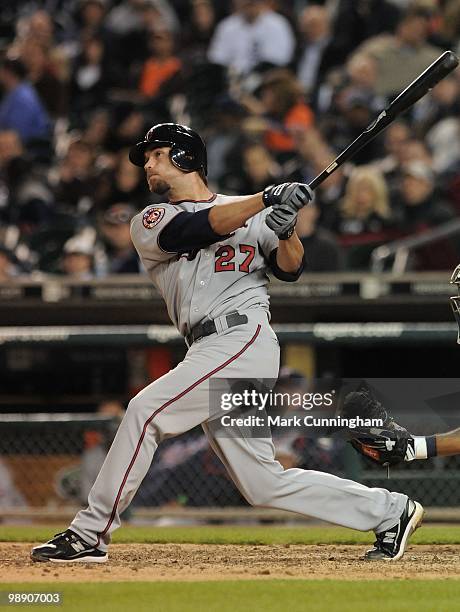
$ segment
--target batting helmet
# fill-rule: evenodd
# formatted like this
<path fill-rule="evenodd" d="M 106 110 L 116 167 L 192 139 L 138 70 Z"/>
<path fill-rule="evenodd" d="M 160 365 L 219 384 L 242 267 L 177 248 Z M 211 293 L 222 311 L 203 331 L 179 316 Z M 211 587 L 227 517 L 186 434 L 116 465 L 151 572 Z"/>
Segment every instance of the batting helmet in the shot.
<path fill-rule="evenodd" d="M 154 126 L 148 131 L 143 141 L 139 142 L 130 149 L 129 158 L 132 163 L 143 168 L 145 161 L 144 154 L 146 150 L 162 147 L 171 147 L 169 155 L 172 163 L 178 168 L 185 172 L 190 172 L 197 171 L 201 169 L 207 174 L 207 158 L 206 147 L 204 142 L 197 132 L 186 126 L 173 123 L 162 123 Z"/>
<path fill-rule="evenodd" d="M 450 283 L 457 286 L 457 291 L 458 295 L 450 298 L 450 301 L 453 312 L 459 328 L 458 340 L 457 341 L 460 345 L 460 263 L 455 269 L 452 275 Z"/>

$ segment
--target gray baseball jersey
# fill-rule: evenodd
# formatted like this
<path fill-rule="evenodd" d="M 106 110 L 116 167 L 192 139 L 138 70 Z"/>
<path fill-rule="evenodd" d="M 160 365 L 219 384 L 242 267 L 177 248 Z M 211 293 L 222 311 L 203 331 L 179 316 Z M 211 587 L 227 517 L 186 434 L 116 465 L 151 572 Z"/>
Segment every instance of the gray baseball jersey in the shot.
<path fill-rule="evenodd" d="M 158 242 L 158 237 L 163 228 L 177 215 L 184 211 L 193 212 L 230 202 L 237 198 L 218 194 L 209 201 L 199 202 L 183 202 L 172 204 L 149 206 L 133 218 L 131 225 L 132 239 L 147 272 L 164 299 L 171 320 L 184 336 L 206 317 L 213 319 L 229 312 L 258 306 L 269 312 L 269 297 L 267 289 L 268 278 L 266 272 L 267 260 L 271 251 L 278 247 L 278 238 L 264 223 L 268 210 L 258 214 L 248 220 L 244 227 L 238 229 L 229 237 L 204 249 L 182 254 L 164 252 Z"/>
<path fill-rule="evenodd" d="M 218 331 L 193 342 L 183 361 L 172 370 L 140 391 L 130 402 L 124 418 L 88 498 L 88 507 L 77 514 L 69 527 L 100 550 L 107 550 L 113 532 L 120 524 L 120 514 L 130 503 L 148 470 L 158 445 L 163 439 L 177 435 L 201 424 L 212 447 L 222 461 L 238 488 L 251 504 L 293 511 L 356 529 L 381 531 L 395 525 L 407 502 L 407 496 L 378 488 L 372 488 L 322 472 L 293 468 L 285 470 L 275 458 L 275 451 L 271 438 L 217 437 L 209 426 L 209 380 L 214 377 L 233 379 L 277 379 L 279 367 L 280 346 L 267 318 L 269 304 L 265 259 L 278 244 L 278 239 L 264 223 L 266 210 L 252 217 L 245 226 L 212 246 L 187 254 L 166 253 L 158 243 L 158 235 L 167 223 L 182 211 L 192 212 L 231 201 L 230 197 L 220 195 L 208 202 L 185 202 L 148 207 L 132 220 L 132 239 L 150 276 L 164 298 L 171 318 L 183 335 L 206 317 L 215 319 Z M 247 314 L 247 323 L 228 328 L 223 325 L 221 316 L 235 310 Z"/>

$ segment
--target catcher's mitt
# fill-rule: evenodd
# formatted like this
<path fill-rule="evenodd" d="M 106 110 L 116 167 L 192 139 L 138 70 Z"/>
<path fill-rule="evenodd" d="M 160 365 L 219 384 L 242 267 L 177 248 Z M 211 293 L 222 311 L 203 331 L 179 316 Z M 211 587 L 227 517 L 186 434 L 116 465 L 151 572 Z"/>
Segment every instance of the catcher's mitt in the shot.
<path fill-rule="evenodd" d="M 387 466 L 394 465 L 403 461 L 409 461 L 414 458 L 413 449 L 413 438 L 405 428 L 396 423 L 392 417 L 377 399 L 373 397 L 368 388 L 362 388 L 347 394 L 343 402 L 341 417 L 355 420 L 358 416 L 362 419 L 379 419 L 383 424 L 379 427 L 367 427 L 347 428 L 351 437 L 349 441 L 356 450 L 365 457 L 380 465 Z"/>

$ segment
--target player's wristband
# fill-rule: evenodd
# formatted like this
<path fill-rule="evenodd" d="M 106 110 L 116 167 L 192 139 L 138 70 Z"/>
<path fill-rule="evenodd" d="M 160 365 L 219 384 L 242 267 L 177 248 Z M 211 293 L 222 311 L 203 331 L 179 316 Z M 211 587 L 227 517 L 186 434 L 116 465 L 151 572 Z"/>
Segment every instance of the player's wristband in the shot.
<path fill-rule="evenodd" d="M 415 459 L 427 459 L 433 457 L 437 455 L 436 440 L 436 436 L 412 436 L 414 443 L 414 449 Z"/>
<path fill-rule="evenodd" d="M 265 207 L 268 208 L 272 206 L 277 203 L 278 200 L 276 198 L 274 192 L 274 188 L 277 187 L 274 184 L 267 186 L 264 190 L 262 194 L 262 201 Z"/>
<path fill-rule="evenodd" d="M 426 437 L 427 453 L 427 458 L 437 456 L 436 436 L 432 436 Z"/>
<path fill-rule="evenodd" d="M 293 234 L 295 229 L 295 227 L 291 227 L 285 232 L 279 235 L 278 234 L 278 239 L 281 240 L 286 240 L 290 238 Z"/>

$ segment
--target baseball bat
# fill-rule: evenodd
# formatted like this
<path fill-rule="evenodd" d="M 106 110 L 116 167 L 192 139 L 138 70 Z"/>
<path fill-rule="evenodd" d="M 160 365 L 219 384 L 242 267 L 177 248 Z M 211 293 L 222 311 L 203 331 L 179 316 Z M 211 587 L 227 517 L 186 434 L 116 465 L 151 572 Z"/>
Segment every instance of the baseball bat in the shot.
<path fill-rule="evenodd" d="M 457 67 L 459 63 L 458 57 L 451 51 L 446 51 L 401 92 L 369 125 L 347 148 L 338 155 L 332 163 L 309 183 L 309 187 L 314 190 L 337 169 L 371 141 L 400 115 L 420 99 L 437 84 Z"/>

